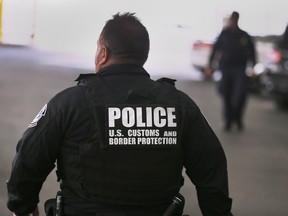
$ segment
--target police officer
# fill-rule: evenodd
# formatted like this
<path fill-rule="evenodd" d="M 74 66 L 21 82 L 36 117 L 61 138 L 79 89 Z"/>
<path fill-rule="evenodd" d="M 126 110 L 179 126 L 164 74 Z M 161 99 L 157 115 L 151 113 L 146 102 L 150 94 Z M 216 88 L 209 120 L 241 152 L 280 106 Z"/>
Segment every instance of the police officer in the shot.
<path fill-rule="evenodd" d="M 288 48 L 288 24 L 287 24 L 285 29 L 279 40 L 278 42 L 277 40 L 276 47 L 277 48 L 287 50 Z"/>
<path fill-rule="evenodd" d="M 228 132 L 231 128 L 232 124 L 236 123 L 239 130 L 243 130 L 243 115 L 247 99 L 249 75 L 253 77 L 254 75 L 253 67 L 255 64 L 255 52 L 254 43 L 248 33 L 239 28 L 238 24 L 239 16 L 238 12 L 234 11 L 229 18 L 227 27 L 225 27 L 214 44 L 209 61 L 209 67 L 206 71 L 209 77 L 215 68 L 215 62 L 219 61 L 219 68 L 222 74 L 222 78 L 219 84 L 220 93 L 223 99 L 223 111 L 225 124 L 224 129 Z M 245 70 L 249 67 L 251 74 L 247 74 Z"/>
<path fill-rule="evenodd" d="M 57 160 L 57 173 L 61 181 L 64 216 L 120 215 L 159 216 L 165 212 L 171 200 L 179 191 L 183 184 L 182 170 L 185 166 L 187 175 L 196 186 L 199 203 L 203 215 L 230 215 L 232 201 L 229 197 L 226 157 L 219 141 L 195 103 L 185 94 L 174 87 L 174 81 L 169 79 L 153 81 L 143 67 L 149 53 L 149 37 L 146 29 L 135 15 L 131 13 L 117 14 L 106 23 L 99 37 L 96 55 L 96 74 L 79 75 L 77 86 L 66 89 L 55 96 L 46 104 L 31 123 L 18 144 L 12 172 L 7 185 L 9 197 L 8 208 L 17 215 L 38 215 L 37 205 L 39 192 L 43 183 Z"/>

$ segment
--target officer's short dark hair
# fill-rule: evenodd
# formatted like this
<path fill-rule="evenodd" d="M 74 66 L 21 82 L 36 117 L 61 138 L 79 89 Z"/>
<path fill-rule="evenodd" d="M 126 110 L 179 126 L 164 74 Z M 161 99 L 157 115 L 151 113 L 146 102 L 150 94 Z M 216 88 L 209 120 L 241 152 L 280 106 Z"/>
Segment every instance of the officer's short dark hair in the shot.
<path fill-rule="evenodd" d="M 231 15 L 231 18 L 238 21 L 240 15 L 239 14 L 237 11 L 233 11 Z"/>
<path fill-rule="evenodd" d="M 118 13 L 113 16 L 113 18 L 107 21 L 100 35 L 100 39 L 103 44 L 108 48 L 109 53 L 112 57 L 117 58 L 124 61 L 127 60 L 131 60 L 138 63 L 143 65 L 146 61 L 148 57 L 150 43 L 149 39 L 149 35 L 147 30 L 141 22 L 135 15 L 134 13 L 126 13 L 122 14 Z"/>

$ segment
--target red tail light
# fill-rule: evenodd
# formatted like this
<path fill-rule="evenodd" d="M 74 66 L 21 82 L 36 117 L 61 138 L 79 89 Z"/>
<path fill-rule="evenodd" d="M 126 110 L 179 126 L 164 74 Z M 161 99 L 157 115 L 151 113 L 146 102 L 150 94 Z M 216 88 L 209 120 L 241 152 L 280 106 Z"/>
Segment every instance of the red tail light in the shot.
<path fill-rule="evenodd" d="M 270 58 L 271 62 L 276 63 L 280 62 L 282 58 L 282 55 L 280 51 L 274 50 L 269 54 L 269 60 Z"/>

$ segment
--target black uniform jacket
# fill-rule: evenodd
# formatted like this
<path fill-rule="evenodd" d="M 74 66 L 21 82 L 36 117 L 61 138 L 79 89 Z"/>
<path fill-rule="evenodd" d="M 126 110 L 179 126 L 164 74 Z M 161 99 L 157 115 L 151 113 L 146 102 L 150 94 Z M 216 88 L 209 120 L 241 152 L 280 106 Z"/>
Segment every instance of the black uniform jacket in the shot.
<path fill-rule="evenodd" d="M 175 169 L 180 179 L 183 166 L 190 179 L 196 187 L 200 207 L 203 215 L 223 215 L 230 212 L 232 202 L 228 195 L 228 183 L 226 158 L 222 146 L 196 104 L 184 93 L 174 88 L 172 80 L 155 82 L 143 68 L 135 65 L 113 65 L 102 69 L 97 74 L 81 75 L 77 81 L 92 79 L 96 76 L 113 89 L 128 95 L 138 89 L 146 89 L 150 92 L 150 86 L 158 86 L 163 95 L 154 95 L 157 106 L 141 107 L 134 108 L 128 107 L 122 110 L 118 107 L 109 107 L 109 127 L 117 127 L 118 122 L 128 128 L 133 129 L 133 125 L 151 127 L 155 126 L 161 129 L 157 130 L 113 130 L 105 131 L 110 135 L 109 144 L 118 148 L 120 144 L 138 145 L 142 145 L 144 151 L 151 153 L 151 158 L 157 163 L 161 162 L 160 166 L 165 167 L 165 163 L 173 168 L 172 163 L 180 164 L 180 169 Z M 64 172 L 73 166 L 76 171 L 82 161 L 73 160 L 73 165 L 65 164 L 65 151 L 72 152 L 81 145 L 85 146 L 88 137 L 95 135 L 97 128 L 91 125 L 92 114 L 89 110 L 91 105 L 87 97 L 88 86 L 81 82 L 77 86 L 69 88 L 59 93 L 50 100 L 42 109 L 31 123 L 18 143 L 16 149 L 17 153 L 13 162 L 13 167 L 10 179 L 7 183 L 9 199 L 7 204 L 9 209 L 19 215 L 31 212 L 36 206 L 39 201 L 39 192 L 47 176 L 54 168 L 57 160 L 62 174 L 69 175 L 70 171 Z M 87 204 L 89 209 L 106 206 L 105 203 L 98 203 L 81 193 L 82 190 L 76 191 L 73 184 L 69 184 L 68 178 L 77 180 L 77 173 L 73 176 L 62 176 L 67 183 L 64 188 L 68 200 L 68 190 L 75 197 L 73 206 L 77 206 L 77 202 Z M 132 173 L 142 176 L 140 172 L 149 173 L 150 169 L 156 171 L 158 165 L 148 167 L 141 164 L 140 170 L 126 157 L 125 162 L 131 172 L 131 178 L 127 177 L 134 184 Z M 168 160 L 159 160 L 152 154 L 158 155 L 157 151 L 166 151 L 162 148 L 170 149 L 169 154 L 173 155 L 173 144 L 179 147 L 182 154 L 174 154 L 178 157 Z M 157 188 L 143 190 L 147 182 L 139 180 L 136 187 L 142 187 L 143 195 L 157 194 Z M 169 106 L 175 95 L 180 102 L 178 115 L 181 121 L 177 122 L 175 110 Z M 138 99 L 141 104 L 141 97 L 151 97 L 143 91 L 136 97 L 131 96 L 131 103 Z M 149 204 L 149 199 L 144 202 L 145 206 L 148 210 L 156 209 L 152 200 L 157 200 L 153 198 Z M 178 190 L 182 185 L 176 185 L 166 190 L 169 191 Z M 161 131 L 164 126 L 168 128 L 176 127 L 174 131 Z M 164 188 L 158 190 L 159 198 L 164 199 L 161 193 L 165 193 Z M 125 188 L 126 196 L 130 195 L 129 183 Z M 150 179 L 153 184 L 162 184 L 154 179 Z M 168 185 L 175 180 L 162 181 Z M 123 176 L 130 174 L 123 169 Z M 146 109 L 145 119 L 141 114 Z M 148 113 L 152 113 L 157 117 L 152 118 Z M 146 147 L 150 145 L 151 149 L 147 151 Z M 162 89 L 169 89 L 166 94 Z M 140 155 L 141 147 L 136 152 Z M 163 173 L 172 172 L 164 169 Z M 128 210 L 130 203 L 125 203 Z M 164 207 L 158 210 L 163 213 Z M 128 115 L 125 119 L 121 115 Z M 167 204 L 170 200 L 164 200 Z M 177 142 L 173 137 L 177 137 Z"/>
<path fill-rule="evenodd" d="M 210 66 L 214 67 L 214 63 L 215 61 L 219 63 L 219 68 L 221 69 L 229 67 L 233 67 L 246 66 L 249 61 L 253 67 L 256 61 L 255 50 L 255 46 L 252 37 L 248 33 L 244 31 L 239 28 L 233 29 L 228 27 L 228 28 L 223 29 L 213 46 L 213 48 L 210 56 L 209 61 Z"/>

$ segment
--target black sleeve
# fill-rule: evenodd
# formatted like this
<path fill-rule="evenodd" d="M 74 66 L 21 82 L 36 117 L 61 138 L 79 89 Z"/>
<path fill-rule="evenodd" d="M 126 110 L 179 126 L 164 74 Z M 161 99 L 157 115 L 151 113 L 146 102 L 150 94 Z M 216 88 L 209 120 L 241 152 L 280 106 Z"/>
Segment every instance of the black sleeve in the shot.
<path fill-rule="evenodd" d="M 248 61 L 252 63 L 253 67 L 256 63 L 256 58 L 255 43 L 252 37 L 248 34 L 247 33 L 248 42 L 246 54 L 247 54 Z"/>
<path fill-rule="evenodd" d="M 209 57 L 208 63 L 211 68 L 213 68 L 213 62 L 215 59 L 216 54 L 223 48 L 223 45 L 222 40 L 224 32 L 222 31 L 219 36 L 216 40 L 214 44 L 213 45 L 212 50 Z"/>
<path fill-rule="evenodd" d="M 231 210 L 232 201 L 229 197 L 228 190 L 228 178 L 226 157 L 221 144 L 205 118 L 202 114 L 197 106 L 192 104 L 194 106 L 190 106 L 190 115 L 187 119 L 188 123 L 185 139 L 185 153 L 184 165 L 186 169 L 186 172 L 192 182 L 196 187 L 199 205 L 204 216 L 224 215 L 228 214 Z"/>
<path fill-rule="evenodd" d="M 59 124 L 59 119 L 62 112 L 55 109 L 54 105 L 51 101 L 46 105 L 45 105 L 29 126 L 18 143 L 16 149 L 16 155 L 13 162 L 11 175 L 9 180 L 7 181 L 8 197 L 7 207 L 18 215 L 31 213 L 36 207 L 39 200 L 39 193 L 43 183 L 55 166 L 58 148 L 62 140 L 61 131 Z"/>

